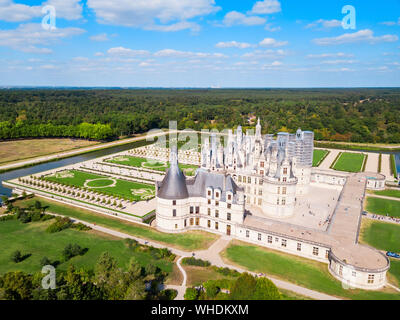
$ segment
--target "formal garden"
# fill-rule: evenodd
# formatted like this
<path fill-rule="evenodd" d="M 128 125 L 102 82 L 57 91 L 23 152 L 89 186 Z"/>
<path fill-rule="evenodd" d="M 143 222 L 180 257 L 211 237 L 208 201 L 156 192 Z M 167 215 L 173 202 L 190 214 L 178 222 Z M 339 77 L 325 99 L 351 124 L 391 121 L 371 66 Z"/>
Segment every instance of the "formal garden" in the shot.
<path fill-rule="evenodd" d="M 106 162 L 140 168 L 153 170 L 165 172 L 170 166 L 169 162 L 165 162 L 157 160 L 153 160 L 137 157 L 126 155 L 122 155 L 124 156 L 119 156 L 106 160 Z M 198 168 L 198 166 L 180 163 L 179 166 L 184 173 L 188 176 L 193 176 Z"/>
<path fill-rule="evenodd" d="M 329 151 L 328 150 L 314 149 L 313 156 L 313 167 L 318 167 L 328 155 L 329 153 Z"/>
<path fill-rule="evenodd" d="M 155 195 L 155 187 L 152 185 L 126 180 L 109 177 L 86 172 L 77 170 L 65 170 L 44 177 L 44 181 L 54 182 L 65 186 L 82 188 L 86 190 L 94 191 L 116 197 L 120 197 L 132 201 L 140 201 L 152 199 Z"/>

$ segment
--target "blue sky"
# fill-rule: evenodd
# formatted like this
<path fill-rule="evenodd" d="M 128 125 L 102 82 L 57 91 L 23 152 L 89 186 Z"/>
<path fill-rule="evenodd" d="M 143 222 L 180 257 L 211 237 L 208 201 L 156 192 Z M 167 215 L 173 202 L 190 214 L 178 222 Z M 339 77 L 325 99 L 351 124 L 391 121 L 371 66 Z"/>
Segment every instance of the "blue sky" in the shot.
<path fill-rule="evenodd" d="M 357 0 L 304 1 L 292 0 L 229 1 L 223 0 L 52 0 L 38 1 L 0 0 L 0 86 L 112 86 L 135 87 L 359 87 L 400 86 L 400 0 L 375 1 Z M 356 11 L 356 29 L 344 29 L 341 22 L 344 16 L 341 9 L 346 5 L 352 5 Z M 41 11 L 44 6 L 54 7 L 56 14 L 56 28 L 50 31 L 42 26 L 42 19 L 47 15 Z"/>

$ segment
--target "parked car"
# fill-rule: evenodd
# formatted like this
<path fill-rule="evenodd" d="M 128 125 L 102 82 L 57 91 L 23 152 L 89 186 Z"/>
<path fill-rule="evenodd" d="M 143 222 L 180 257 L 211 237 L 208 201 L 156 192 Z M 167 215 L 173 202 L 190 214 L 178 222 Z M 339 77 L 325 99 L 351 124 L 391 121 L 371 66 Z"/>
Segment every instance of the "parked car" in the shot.
<path fill-rule="evenodd" d="M 388 252 L 385 254 L 389 257 L 393 258 L 400 259 L 400 255 L 396 253 L 392 252 Z"/>
<path fill-rule="evenodd" d="M 362 214 L 362 215 L 367 216 L 368 212 L 367 211 L 363 211 Z"/>

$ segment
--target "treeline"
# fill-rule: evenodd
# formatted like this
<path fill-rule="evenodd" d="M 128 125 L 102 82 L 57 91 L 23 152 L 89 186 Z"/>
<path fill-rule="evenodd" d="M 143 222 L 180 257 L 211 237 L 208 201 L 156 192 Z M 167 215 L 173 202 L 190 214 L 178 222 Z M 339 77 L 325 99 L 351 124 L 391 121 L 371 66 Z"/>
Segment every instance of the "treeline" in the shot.
<path fill-rule="evenodd" d="M 29 122 L 21 121 L 14 122 L 8 121 L 0 122 L 0 140 L 11 139 L 15 139 L 29 137 L 33 138 L 50 137 L 66 137 L 99 140 L 109 140 L 116 137 L 109 124 L 104 124 L 96 123 L 98 124 L 83 123 L 76 125 L 55 125 L 50 123 L 42 124 L 29 124 Z"/>
<path fill-rule="evenodd" d="M 121 90 L 0 90 L 0 121 L 7 122 L 3 131 L 2 139 L 30 136 L 37 137 L 44 136 L 77 137 L 97 139 L 105 139 L 145 132 L 154 128 L 167 128 L 170 120 L 178 121 L 178 129 L 191 128 L 196 130 L 216 128 L 220 130 L 241 125 L 245 128 L 254 126 L 255 116 L 262 119 L 264 133 L 275 133 L 279 131 L 295 132 L 299 128 L 315 131 L 316 140 L 380 143 L 400 143 L 400 89 L 290 89 L 206 90 Z M 81 129 L 82 124 L 92 124 L 93 130 Z"/>

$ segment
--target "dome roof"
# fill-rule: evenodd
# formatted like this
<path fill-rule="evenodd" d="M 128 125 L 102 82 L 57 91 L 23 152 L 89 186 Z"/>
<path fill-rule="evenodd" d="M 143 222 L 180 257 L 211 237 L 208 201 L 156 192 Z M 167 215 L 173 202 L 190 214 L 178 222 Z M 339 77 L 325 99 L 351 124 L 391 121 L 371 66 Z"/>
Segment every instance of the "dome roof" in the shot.
<path fill-rule="evenodd" d="M 161 183 L 161 186 L 159 190 L 157 195 L 159 198 L 172 200 L 183 199 L 190 197 L 189 196 L 186 183 L 186 178 L 183 173 L 180 169 L 178 165 L 177 156 L 177 152 L 174 148 L 171 152 L 170 166 L 165 177 Z"/>

